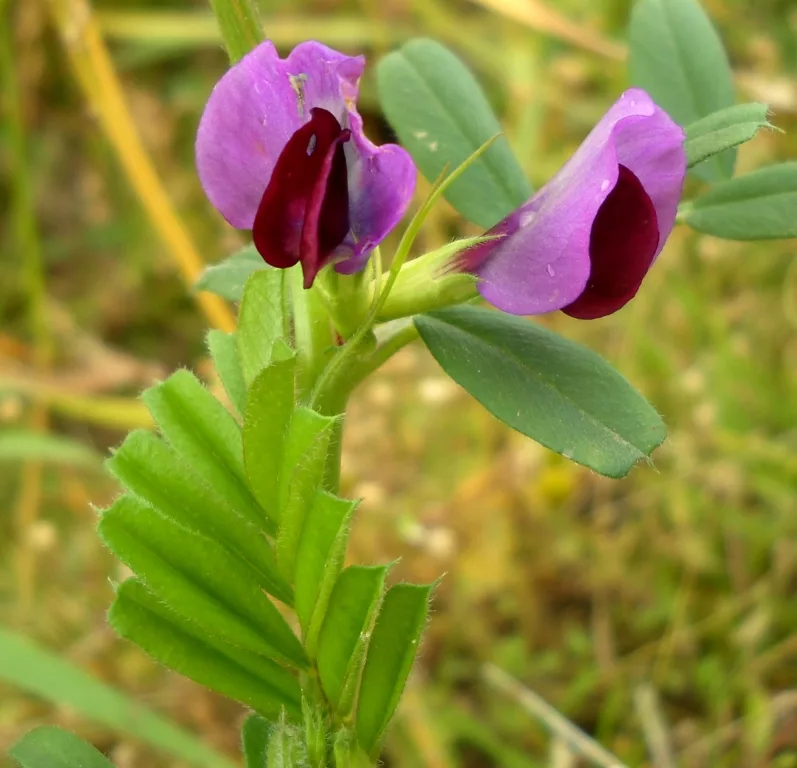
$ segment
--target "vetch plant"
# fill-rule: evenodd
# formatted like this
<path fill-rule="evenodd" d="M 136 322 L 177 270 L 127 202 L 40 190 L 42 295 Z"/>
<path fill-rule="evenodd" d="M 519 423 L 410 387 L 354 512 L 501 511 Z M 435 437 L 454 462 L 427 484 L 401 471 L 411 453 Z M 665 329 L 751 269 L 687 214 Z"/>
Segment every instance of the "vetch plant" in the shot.
<path fill-rule="evenodd" d="M 770 124 L 764 104 L 735 105 L 726 56 L 710 23 L 695 0 L 639 0 L 630 23 L 632 87 L 617 98 L 564 168 L 536 193 L 531 189 L 476 81 L 455 55 L 433 40 L 413 40 L 380 61 L 377 74 L 382 106 L 403 145 L 374 145 L 365 137 L 355 101 L 365 61 L 308 40 L 282 58 L 270 42 L 261 41 L 247 2 L 213 2 L 234 63 L 211 93 L 197 132 L 197 171 L 208 198 L 233 227 L 252 231 L 253 245 L 208 269 L 198 287 L 239 303 L 237 331 L 210 330 L 207 343 L 230 405 L 215 398 L 192 373 L 183 369 L 142 394 L 159 432 L 133 431 L 107 462 L 125 492 L 98 519 L 101 539 L 135 575 L 118 586 L 108 621 L 120 636 L 139 645 L 157 661 L 251 708 L 241 740 L 247 768 L 374 766 L 419 648 L 434 587 L 391 581 L 390 565 L 346 564 L 346 547 L 358 502 L 339 496 L 340 447 L 348 399 L 355 387 L 405 345 L 420 338 L 445 371 L 502 422 L 574 461 L 610 477 L 622 477 L 664 441 L 665 427 L 657 412 L 599 355 L 521 316 L 560 310 L 575 318 L 592 319 L 614 313 L 638 295 L 678 221 L 729 240 L 797 236 L 797 166 L 791 162 L 732 179 L 736 147 Z M 11 753 L 23 766 L 65 765 L 108 766 L 108 761 L 81 741 L 54 728 L 27 735 Z M 442 195 L 483 233 L 409 259 L 425 218 Z M 433 183 L 432 192 L 408 224 L 391 259 L 384 262 L 378 246 L 403 218 L 413 194 L 416 168 Z M 681 200 L 689 169 L 697 196 Z"/>

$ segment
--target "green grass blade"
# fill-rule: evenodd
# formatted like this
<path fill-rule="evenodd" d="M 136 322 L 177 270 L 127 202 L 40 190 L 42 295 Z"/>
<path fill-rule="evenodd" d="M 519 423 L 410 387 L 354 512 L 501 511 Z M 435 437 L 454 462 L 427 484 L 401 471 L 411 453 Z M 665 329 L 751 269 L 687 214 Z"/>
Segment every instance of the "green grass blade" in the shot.
<path fill-rule="evenodd" d="M 8 429 L 0 433 L 0 462 L 7 461 L 12 462 L 33 460 L 69 466 L 99 469 L 102 457 L 90 447 L 72 439 L 55 434 L 41 433 L 23 429 Z"/>
<path fill-rule="evenodd" d="M 235 763 L 204 745 L 193 735 L 111 687 L 95 679 L 79 668 L 54 654 L 37 646 L 28 638 L 0 628 L 0 679 L 59 706 L 66 706 L 87 719 L 133 737 L 178 759 L 194 765 L 209 768 L 234 768 Z"/>

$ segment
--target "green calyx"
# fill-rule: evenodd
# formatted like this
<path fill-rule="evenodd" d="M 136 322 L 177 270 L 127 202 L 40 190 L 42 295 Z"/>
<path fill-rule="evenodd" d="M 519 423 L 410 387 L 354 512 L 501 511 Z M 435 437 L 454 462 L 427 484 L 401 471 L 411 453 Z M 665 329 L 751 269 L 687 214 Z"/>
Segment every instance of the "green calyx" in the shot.
<path fill-rule="evenodd" d="M 478 296 L 477 286 L 478 278 L 470 273 L 462 272 L 459 263 L 462 253 L 468 249 L 492 239 L 491 237 L 473 237 L 456 241 L 411 261 L 403 266 L 390 292 L 379 311 L 377 321 L 382 322 L 423 313 L 466 302 Z M 376 287 L 372 284 L 370 291 L 374 292 Z"/>

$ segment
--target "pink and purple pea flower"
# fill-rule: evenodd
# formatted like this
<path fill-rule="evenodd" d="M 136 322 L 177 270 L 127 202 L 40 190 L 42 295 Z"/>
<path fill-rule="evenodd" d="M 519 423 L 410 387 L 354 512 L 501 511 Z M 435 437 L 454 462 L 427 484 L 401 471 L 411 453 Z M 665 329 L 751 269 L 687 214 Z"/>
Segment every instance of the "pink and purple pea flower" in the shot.
<path fill-rule="evenodd" d="M 213 89 L 200 124 L 196 144 L 198 173 L 207 197 L 233 227 L 252 230 L 254 245 L 268 264 L 279 269 L 301 264 L 306 289 L 311 287 L 319 271 L 328 264 L 343 275 L 363 270 L 373 250 L 402 219 L 414 193 L 416 169 L 407 151 L 396 145 L 375 146 L 365 137 L 356 101 L 365 58 L 346 56 L 316 42 L 301 43 L 283 61 L 271 42 L 264 42 L 231 68 Z M 643 90 L 629 89 L 610 108 L 564 167 L 535 195 L 488 232 L 500 236 L 463 253 L 457 265 L 477 275 L 481 295 L 498 309 L 522 316 L 560 310 L 576 318 L 592 319 L 616 312 L 635 295 L 673 228 L 686 170 L 683 131 Z"/>

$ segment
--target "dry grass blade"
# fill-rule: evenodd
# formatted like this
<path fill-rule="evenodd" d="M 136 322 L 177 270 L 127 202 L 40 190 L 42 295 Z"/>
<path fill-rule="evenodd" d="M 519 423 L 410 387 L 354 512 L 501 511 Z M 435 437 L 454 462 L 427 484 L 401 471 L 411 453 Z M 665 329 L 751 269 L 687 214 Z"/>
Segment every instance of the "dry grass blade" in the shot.
<path fill-rule="evenodd" d="M 65 391 L 59 385 L 39 380 L 29 375 L 18 377 L 2 374 L 0 378 L 0 393 L 13 392 L 26 396 L 61 415 L 110 429 L 126 430 L 152 427 L 153 423 L 148 411 L 142 402 L 136 398 L 106 396 L 94 394 L 87 395 Z"/>
<path fill-rule="evenodd" d="M 565 742 L 569 748 L 593 763 L 604 768 L 626 768 L 623 763 L 556 710 L 533 691 L 525 687 L 501 669 L 491 664 L 483 666 L 482 675 L 489 684 L 511 697 L 524 709 L 547 727 L 555 738 Z"/>
<path fill-rule="evenodd" d="M 97 10 L 96 16 L 103 33 L 110 38 L 131 42 L 197 46 L 216 46 L 222 41 L 214 15 L 205 11 L 119 10 Z M 318 39 L 331 46 L 354 49 L 383 41 L 392 45 L 399 44 L 418 33 L 410 25 L 399 23 L 386 23 L 353 15 L 337 15 L 329 18 L 309 14 L 287 18 L 268 18 L 265 25 L 269 39 L 279 47 L 292 47 L 307 39 Z"/>
<path fill-rule="evenodd" d="M 478 4 L 538 32 L 551 36 L 602 56 L 619 61 L 625 60 L 626 50 L 623 45 L 606 39 L 596 32 L 578 25 L 538 0 L 471 0 Z"/>
<path fill-rule="evenodd" d="M 649 683 L 637 685 L 634 691 L 634 699 L 638 716 L 642 725 L 645 738 L 652 761 L 652 765 L 656 768 L 675 768 L 676 764 L 670 737 L 661 707 L 657 691 Z"/>
<path fill-rule="evenodd" d="M 97 115 L 105 134 L 115 150 L 129 180 L 156 229 L 167 246 L 186 283 L 190 286 L 197 280 L 203 268 L 203 262 L 157 175 L 130 115 L 113 65 L 90 6 L 86 0 L 48 0 L 48 6 L 80 85 L 90 105 Z M 217 296 L 201 291 L 195 296 L 210 323 L 226 331 L 234 330 L 235 322 L 229 307 Z"/>
<path fill-rule="evenodd" d="M 681 764 L 687 766 L 703 766 L 719 750 L 723 750 L 743 737 L 745 725 L 745 717 L 733 721 L 686 746 L 679 755 Z M 782 724 L 797 713 L 797 690 L 785 690 L 772 697 L 769 703 L 775 721 Z M 794 731 L 789 729 L 790 735 Z"/>
<path fill-rule="evenodd" d="M 549 758 L 550 768 L 576 768 L 577 764 L 577 757 L 564 740 L 558 737 L 552 737 L 549 753 Z"/>

